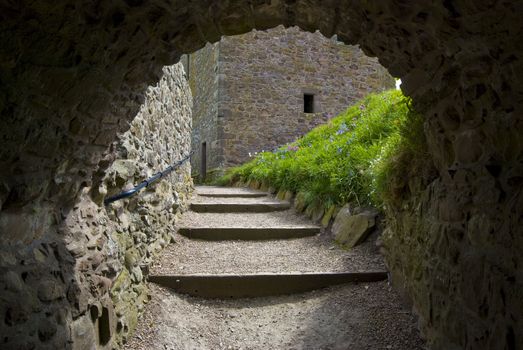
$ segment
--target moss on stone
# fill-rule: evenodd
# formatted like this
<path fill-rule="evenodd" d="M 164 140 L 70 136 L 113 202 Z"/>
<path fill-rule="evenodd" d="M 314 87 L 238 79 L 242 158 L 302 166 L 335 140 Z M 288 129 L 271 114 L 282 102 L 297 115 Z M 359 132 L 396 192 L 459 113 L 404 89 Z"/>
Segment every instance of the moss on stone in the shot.
<path fill-rule="evenodd" d="M 133 248 L 126 250 L 124 257 L 125 266 L 128 270 L 132 270 L 134 268 L 133 267 L 137 266 L 139 262 L 141 259 L 141 255 L 138 249 L 134 248 Z"/>
<path fill-rule="evenodd" d="M 111 293 L 111 297 L 113 298 L 113 302 L 117 303 L 118 300 L 115 300 L 118 296 L 121 291 L 128 289 L 131 283 L 130 275 L 128 270 L 124 268 L 113 282 L 110 293 Z"/>
<path fill-rule="evenodd" d="M 294 206 L 297 212 L 301 212 L 305 209 L 306 205 L 305 194 L 302 192 L 298 192 L 296 195 L 294 203 Z"/>
<path fill-rule="evenodd" d="M 323 227 L 327 227 L 329 224 L 331 219 L 332 219 L 334 211 L 336 210 L 336 206 L 335 205 L 331 205 L 326 209 L 322 219 L 321 223 Z"/>

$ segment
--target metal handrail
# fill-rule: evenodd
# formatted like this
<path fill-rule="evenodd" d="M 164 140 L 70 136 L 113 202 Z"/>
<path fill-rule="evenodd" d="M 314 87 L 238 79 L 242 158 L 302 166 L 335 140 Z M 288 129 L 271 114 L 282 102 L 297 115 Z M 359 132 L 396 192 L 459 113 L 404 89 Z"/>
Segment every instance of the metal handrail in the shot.
<path fill-rule="evenodd" d="M 104 199 L 104 204 L 107 205 L 118 200 L 130 197 L 134 195 L 142 189 L 146 187 L 169 174 L 188 160 L 192 156 L 193 152 L 191 152 L 187 156 L 165 169 L 165 170 L 155 174 L 151 177 L 143 181 L 138 185 L 131 189 L 120 193 L 116 195 Z"/>

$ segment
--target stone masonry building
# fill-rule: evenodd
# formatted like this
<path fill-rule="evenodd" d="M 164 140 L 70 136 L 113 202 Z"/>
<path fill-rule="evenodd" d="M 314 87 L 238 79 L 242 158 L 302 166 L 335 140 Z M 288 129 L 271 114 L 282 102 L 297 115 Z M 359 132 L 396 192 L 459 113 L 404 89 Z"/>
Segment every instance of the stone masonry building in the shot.
<path fill-rule="evenodd" d="M 304 32 L 295 27 L 287 29 L 281 26 L 265 31 L 255 31 L 237 36 L 225 37 L 217 43 L 208 46 L 183 59 L 194 99 L 192 148 L 195 152 L 192 158 L 193 176 L 201 179 L 218 175 L 225 168 L 243 163 L 254 153 L 275 148 L 292 141 L 343 111 L 351 104 L 369 93 L 394 87 L 394 80 L 375 58 L 367 57 L 358 47 L 345 45 L 333 38 L 329 39 L 318 32 L 314 33 Z"/>

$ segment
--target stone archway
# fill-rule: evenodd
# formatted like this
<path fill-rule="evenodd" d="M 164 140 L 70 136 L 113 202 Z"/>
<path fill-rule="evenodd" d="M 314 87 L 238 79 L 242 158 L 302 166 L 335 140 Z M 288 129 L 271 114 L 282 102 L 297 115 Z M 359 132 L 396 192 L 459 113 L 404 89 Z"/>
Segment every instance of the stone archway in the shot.
<path fill-rule="evenodd" d="M 421 209 L 399 211 L 404 219 L 397 228 L 398 234 L 390 245 L 389 264 L 411 296 L 427 327 L 427 333 L 436 348 L 515 348 L 523 342 L 517 330 L 522 328 L 521 265 L 521 213 L 523 208 L 522 123 L 523 65 L 520 38 L 523 33 L 520 17 L 523 1 L 443 1 L 439 3 L 394 1 L 327 1 L 313 0 L 215 1 L 171 2 L 131 0 L 116 2 L 84 2 L 70 0 L 51 4 L 0 1 L 0 112 L 2 116 L 0 190 L 2 209 L 23 213 L 32 223 L 25 232 L 9 231 L 5 242 L 30 242 L 48 230 L 43 218 L 71 206 L 83 186 L 88 186 L 103 154 L 118 132 L 125 130 L 138 109 L 147 85 L 157 80 L 163 66 L 177 61 L 181 54 L 195 51 L 209 41 L 217 41 L 221 35 L 232 35 L 279 25 L 295 25 L 310 31 L 318 29 L 326 36 L 337 35 L 344 43 L 359 44 L 368 55 L 376 56 L 393 75 L 402 79 L 404 91 L 426 117 L 426 134 L 439 177 L 429 186 L 420 202 Z M 416 214 L 424 224 L 422 232 L 418 229 Z M 66 180 L 58 186 L 55 180 L 58 175 Z"/>

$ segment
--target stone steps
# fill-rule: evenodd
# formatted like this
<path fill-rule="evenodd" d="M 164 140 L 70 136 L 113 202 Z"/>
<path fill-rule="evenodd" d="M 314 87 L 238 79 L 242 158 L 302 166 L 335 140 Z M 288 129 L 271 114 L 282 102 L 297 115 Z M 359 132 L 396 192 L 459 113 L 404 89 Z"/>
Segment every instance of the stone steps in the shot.
<path fill-rule="evenodd" d="M 268 195 L 265 193 L 243 193 L 239 194 L 227 193 L 220 194 L 214 193 L 203 193 L 198 195 L 203 197 L 220 198 L 256 198 L 265 197 Z"/>
<path fill-rule="evenodd" d="M 325 242 L 321 235 L 316 235 L 308 237 L 284 240 L 278 239 L 257 241 L 253 240 L 236 240 L 206 241 L 187 238 L 183 236 L 179 236 L 176 243 L 165 249 L 161 259 L 156 261 L 155 265 L 151 267 L 151 273 L 155 275 L 204 274 L 250 274 L 259 272 L 276 273 L 319 272 L 364 272 L 386 270 L 382 258 L 368 255 L 366 249 L 359 248 L 348 251 L 343 250 L 336 246 Z"/>
<path fill-rule="evenodd" d="M 214 241 L 221 240 L 259 240 L 282 239 L 288 239 L 306 237 L 320 233 L 320 227 L 303 227 L 295 226 L 293 227 L 271 227 L 267 228 L 263 227 L 181 227 L 178 232 L 188 238 Z"/>
<path fill-rule="evenodd" d="M 267 193 L 246 188 L 230 188 L 211 186 L 196 186 L 195 189 L 197 195 L 202 197 L 233 198 L 233 197 L 240 198 L 251 198 L 266 197 Z"/>
<path fill-rule="evenodd" d="M 239 202 L 221 202 L 223 203 L 215 202 L 200 202 L 200 203 L 191 203 L 191 210 L 201 213 L 262 213 L 286 210 L 290 208 L 290 203 L 288 202 L 245 203 Z"/>
<path fill-rule="evenodd" d="M 298 293 L 345 283 L 356 282 L 373 282 L 385 280 L 387 276 L 386 271 L 373 271 L 371 272 L 329 272 L 307 273 L 295 273 L 291 274 L 273 273 L 241 274 L 242 275 L 230 274 L 156 275 L 148 277 L 150 281 L 171 289 L 176 292 L 200 297 L 225 299 L 231 298 L 259 297 Z"/>
<path fill-rule="evenodd" d="M 264 213 L 200 213 L 189 211 L 185 212 L 178 224 L 181 227 L 202 227 L 206 228 L 211 227 L 250 228 L 295 227 L 313 227 L 317 229 L 318 225 L 312 224 L 309 219 L 301 215 L 296 214 L 294 210 L 285 210 L 283 211 L 276 211 Z"/>
<path fill-rule="evenodd" d="M 367 251 L 345 251 L 319 238 L 320 228 L 294 213 L 289 202 L 272 199 L 262 192 L 237 188 L 199 187 L 195 190 L 198 195 L 192 200 L 190 212 L 184 214 L 179 231 L 185 238 L 179 237 L 178 243 L 167 248 L 162 258 L 151 270 L 149 281 L 171 288 L 176 292 L 210 298 L 232 298 L 255 297 L 297 293 L 344 283 L 381 281 L 388 277 L 382 260 L 368 255 Z"/>

